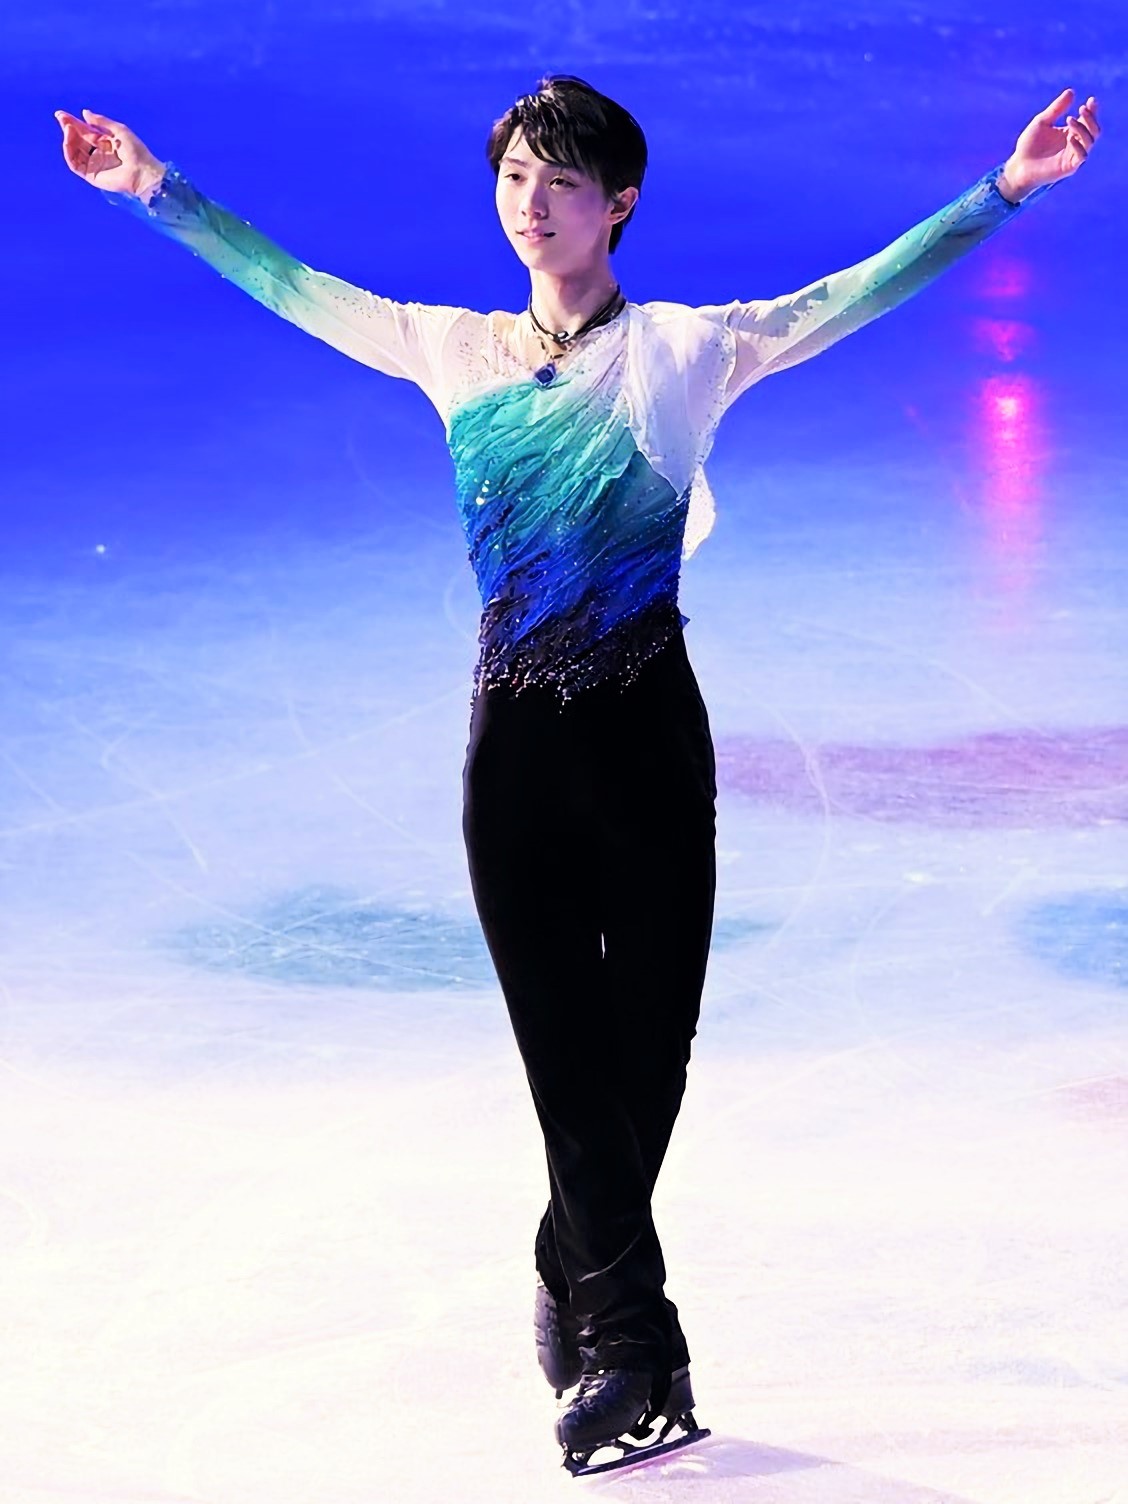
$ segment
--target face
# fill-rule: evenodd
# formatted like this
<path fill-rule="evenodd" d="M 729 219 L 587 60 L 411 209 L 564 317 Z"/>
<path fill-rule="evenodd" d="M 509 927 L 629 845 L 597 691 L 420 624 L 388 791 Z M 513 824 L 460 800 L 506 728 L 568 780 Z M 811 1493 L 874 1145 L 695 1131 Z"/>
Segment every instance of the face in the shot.
<path fill-rule="evenodd" d="M 613 225 L 624 218 L 638 197 L 638 190 L 630 186 L 615 201 L 609 200 L 599 182 L 581 171 L 543 161 L 531 151 L 519 129 L 512 137 L 500 164 L 495 200 L 503 229 L 526 266 L 561 272 L 584 265 L 605 252 Z"/>

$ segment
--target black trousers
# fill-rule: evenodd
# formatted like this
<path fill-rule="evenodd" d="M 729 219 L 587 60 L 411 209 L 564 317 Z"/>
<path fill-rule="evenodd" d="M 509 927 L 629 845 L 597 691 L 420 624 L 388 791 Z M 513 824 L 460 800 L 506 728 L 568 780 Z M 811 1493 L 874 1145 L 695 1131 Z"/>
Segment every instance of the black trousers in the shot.
<path fill-rule="evenodd" d="M 535 1240 L 535 1267 L 550 1291 L 583 1319 L 586 1366 L 640 1366 L 666 1373 L 690 1359 L 675 1307 L 664 1295 L 665 1266 L 651 1211 L 651 1196 L 681 1103 L 706 969 L 714 908 L 716 767 L 707 711 L 680 632 L 644 664 L 635 683 L 608 680 L 563 702 L 548 688 L 482 688 L 473 706 L 464 772 L 463 830 L 474 897 L 544 1134 L 551 1197 Z"/>

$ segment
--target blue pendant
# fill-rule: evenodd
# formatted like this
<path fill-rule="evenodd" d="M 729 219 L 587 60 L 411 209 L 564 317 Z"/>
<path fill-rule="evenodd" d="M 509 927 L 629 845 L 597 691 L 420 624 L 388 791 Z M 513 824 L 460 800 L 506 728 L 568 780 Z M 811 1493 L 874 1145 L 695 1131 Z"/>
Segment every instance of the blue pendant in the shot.
<path fill-rule="evenodd" d="M 555 363 L 550 361 L 533 373 L 534 378 L 542 387 L 546 387 L 554 380 L 556 373 Z"/>

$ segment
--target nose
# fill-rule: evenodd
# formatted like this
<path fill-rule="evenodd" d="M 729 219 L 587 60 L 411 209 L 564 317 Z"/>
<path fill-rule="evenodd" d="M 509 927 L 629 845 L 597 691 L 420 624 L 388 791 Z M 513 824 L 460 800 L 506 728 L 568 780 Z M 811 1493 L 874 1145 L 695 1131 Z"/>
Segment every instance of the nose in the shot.
<path fill-rule="evenodd" d="M 519 212 L 523 225 L 531 225 L 540 221 L 545 217 L 545 207 L 543 193 L 536 185 L 530 185 L 521 196 L 519 200 Z"/>

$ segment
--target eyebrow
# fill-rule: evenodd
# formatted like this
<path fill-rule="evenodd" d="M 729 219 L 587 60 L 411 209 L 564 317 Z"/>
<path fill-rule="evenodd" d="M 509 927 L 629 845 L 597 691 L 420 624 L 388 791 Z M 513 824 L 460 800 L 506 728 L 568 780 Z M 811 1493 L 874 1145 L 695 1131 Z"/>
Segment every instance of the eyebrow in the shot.
<path fill-rule="evenodd" d="M 522 167 L 528 167 L 532 164 L 526 159 L 506 154 L 501 160 L 502 163 L 513 163 Z M 579 169 L 574 168 L 564 163 L 552 161 L 545 163 L 546 165 L 559 168 L 566 171 L 578 173 Z"/>

